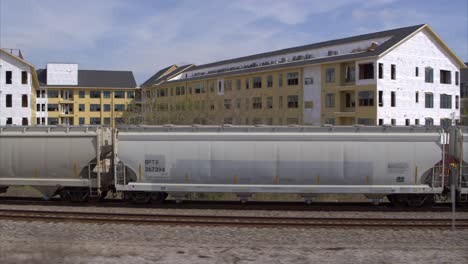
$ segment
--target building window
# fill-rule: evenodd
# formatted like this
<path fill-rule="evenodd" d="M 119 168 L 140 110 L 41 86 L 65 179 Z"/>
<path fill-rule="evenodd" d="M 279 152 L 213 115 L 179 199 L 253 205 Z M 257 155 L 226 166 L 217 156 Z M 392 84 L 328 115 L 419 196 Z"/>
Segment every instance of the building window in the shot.
<path fill-rule="evenodd" d="M 293 72 L 291 73 L 287 73 L 287 78 L 288 86 L 292 86 L 300 84 L 299 83 L 299 78 L 298 80 L 299 75 L 298 72 Z"/>
<path fill-rule="evenodd" d="M 79 125 L 84 125 L 85 123 L 85 118 L 83 117 L 79 117 Z"/>
<path fill-rule="evenodd" d="M 85 98 L 85 91 L 79 91 L 79 98 Z"/>
<path fill-rule="evenodd" d="M 108 99 L 111 98 L 111 92 L 109 91 L 103 91 L 103 97 L 104 99 Z"/>
<path fill-rule="evenodd" d="M 420 124 L 420 120 L 419 119 L 415 119 L 415 125 L 419 125 Z"/>
<path fill-rule="evenodd" d="M 459 73 L 457 70 L 455 73 L 455 84 L 458 85 L 459 85 Z"/>
<path fill-rule="evenodd" d="M 396 119 L 391 119 L 391 125 L 395 126 L 396 124 Z"/>
<path fill-rule="evenodd" d="M 262 109 L 262 98 L 260 97 L 253 97 L 252 99 L 252 103 L 253 109 Z"/>
<path fill-rule="evenodd" d="M 241 80 L 240 79 L 236 79 L 236 88 L 237 90 L 241 90 Z"/>
<path fill-rule="evenodd" d="M 298 95 L 290 95 L 292 96 L 287 96 L 288 108 L 298 108 L 299 105 L 298 101 L 299 103 Z"/>
<path fill-rule="evenodd" d="M 36 98 L 41 98 L 41 90 L 36 90 Z"/>
<path fill-rule="evenodd" d="M 393 91 L 391 93 L 391 107 L 395 107 L 396 105 L 396 93 L 397 92 Z"/>
<path fill-rule="evenodd" d="M 105 117 L 104 120 L 104 125 L 110 125 L 111 123 L 111 118 L 109 117 Z"/>
<path fill-rule="evenodd" d="M 85 104 L 79 104 L 79 112 L 84 112 L 85 110 Z"/>
<path fill-rule="evenodd" d="M 374 79 L 374 63 L 367 63 L 365 64 L 359 64 L 359 79 Z"/>
<path fill-rule="evenodd" d="M 425 118 L 425 125 L 428 126 L 433 126 L 434 124 L 434 122 L 432 118 Z"/>
<path fill-rule="evenodd" d="M 383 63 L 379 63 L 378 66 L 378 77 L 379 79 L 383 79 L 384 74 L 383 70 L 384 66 Z"/>
<path fill-rule="evenodd" d="M 451 84 L 451 71 L 444 70 L 440 70 L 440 83 L 443 84 Z"/>
<path fill-rule="evenodd" d="M 233 118 L 231 117 L 226 117 L 228 118 L 224 118 L 223 123 L 224 124 L 232 124 L 233 122 Z"/>
<path fill-rule="evenodd" d="M 236 100 L 236 108 L 239 109 L 241 108 L 241 99 L 239 98 L 237 99 Z"/>
<path fill-rule="evenodd" d="M 6 125 L 12 125 L 13 124 L 11 116 L 10 118 L 9 116 L 6 120 Z"/>
<path fill-rule="evenodd" d="M 53 118 L 49 117 L 48 120 L 48 125 L 58 125 L 58 118 Z"/>
<path fill-rule="evenodd" d="M 225 80 L 224 83 L 224 90 L 225 92 L 230 91 L 232 91 L 232 80 Z M 181 88 L 183 88 L 182 86 Z"/>
<path fill-rule="evenodd" d="M 224 99 L 224 109 L 229 110 L 231 109 L 232 103 L 231 99 Z"/>
<path fill-rule="evenodd" d="M 355 80 L 355 66 L 353 65 L 347 65 L 345 68 L 345 82 L 354 82 Z"/>
<path fill-rule="evenodd" d="M 415 67 L 415 76 L 418 77 L 419 75 L 419 67 Z"/>
<path fill-rule="evenodd" d="M 313 77 L 307 77 L 309 78 L 305 78 L 305 83 L 303 84 L 307 85 L 311 85 L 315 82 L 314 81 Z"/>
<path fill-rule="evenodd" d="M 278 80 L 279 87 L 282 87 L 283 85 L 283 76 L 284 75 L 280 74 L 279 73 Z"/>
<path fill-rule="evenodd" d="M 425 93 L 425 108 L 433 108 L 433 100 L 434 102 L 433 94 L 431 93 Z"/>
<path fill-rule="evenodd" d="M 28 75 L 27 71 L 22 71 L 21 77 L 22 81 L 22 84 L 28 84 Z"/>
<path fill-rule="evenodd" d="M 419 91 L 416 91 L 415 96 L 415 102 L 418 103 L 419 103 Z"/>
<path fill-rule="evenodd" d="M 210 81 L 209 83 L 209 87 L 210 93 L 214 93 L 214 81 Z"/>
<path fill-rule="evenodd" d="M 6 94 L 6 106 L 7 108 L 11 108 L 12 106 L 12 94 Z"/>
<path fill-rule="evenodd" d="M 27 108 L 28 106 L 28 95 L 24 94 L 22 96 L 22 106 L 23 108 Z"/>
<path fill-rule="evenodd" d="M 125 111 L 125 105 L 123 104 L 115 104 L 114 109 L 114 111 L 118 112 L 122 112 Z"/>
<path fill-rule="evenodd" d="M 443 109 L 451 109 L 452 107 L 452 96 L 450 95 L 445 94 L 441 94 L 440 97 L 440 108 Z"/>
<path fill-rule="evenodd" d="M 93 112 L 100 112 L 101 110 L 101 105 L 99 104 L 90 104 L 90 111 Z"/>
<path fill-rule="evenodd" d="M 269 88 L 273 87 L 273 77 L 272 75 L 268 75 L 267 78 L 267 87 Z"/>
<path fill-rule="evenodd" d="M 394 80 L 396 79 L 396 66 L 395 64 L 391 64 L 391 79 Z"/>
<path fill-rule="evenodd" d="M 101 118 L 99 117 L 91 117 L 90 120 L 90 124 L 93 125 L 100 125 L 101 123 Z"/>
<path fill-rule="evenodd" d="M 41 124 L 41 120 L 38 116 L 36 119 L 36 125 L 40 125 Z"/>
<path fill-rule="evenodd" d="M 381 126 L 384 124 L 384 119 L 379 119 L 378 121 L 378 125 Z"/>
<path fill-rule="evenodd" d="M 205 86 L 202 84 L 195 84 L 194 88 L 195 92 L 195 94 L 205 93 L 206 92 L 205 90 Z"/>
<path fill-rule="evenodd" d="M 44 112 L 46 108 L 45 109 L 45 104 L 42 104 L 41 107 L 43 112 Z"/>
<path fill-rule="evenodd" d="M 455 97 L 455 108 L 458 109 L 459 109 L 459 97 L 457 94 Z"/>
<path fill-rule="evenodd" d="M 45 98 L 46 98 L 46 94 L 45 96 L 46 92 L 45 90 L 41 90 L 41 94 L 42 96 L 40 97 Z"/>
<path fill-rule="evenodd" d="M 379 91 L 379 99 L 378 97 L 379 103 L 379 107 L 383 107 L 384 106 L 383 99 L 383 91 Z"/>
<path fill-rule="evenodd" d="M 425 82 L 428 83 L 433 83 L 433 77 L 434 71 L 432 67 L 425 67 Z"/>
<path fill-rule="evenodd" d="M 127 93 L 127 97 L 128 99 L 132 99 L 135 98 L 135 92 L 133 91 L 128 91 Z M 183 91 L 184 89 L 184 93 L 183 94 L 185 93 L 184 87 L 185 86 L 180 87 L 182 88 Z"/>
<path fill-rule="evenodd" d="M 369 126 L 374 125 L 374 120 L 369 118 L 358 118 L 357 123 L 360 125 L 364 125 Z"/>
<path fill-rule="evenodd" d="M 335 106 L 335 94 L 333 93 L 328 93 L 327 95 L 326 93 L 325 100 L 325 107 L 328 108 L 334 108 Z"/>
<path fill-rule="evenodd" d="M 251 79 L 247 78 L 245 80 L 245 85 L 246 89 L 249 89 L 250 87 L 250 80 Z"/>
<path fill-rule="evenodd" d="M 59 98 L 59 91 L 57 90 L 48 90 L 47 93 L 48 98 Z"/>
<path fill-rule="evenodd" d="M 123 118 L 115 118 L 114 120 L 116 125 L 121 124 L 125 123 L 123 122 Z"/>
<path fill-rule="evenodd" d="M 273 107 L 273 97 L 270 96 L 266 98 L 266 108 L 268 109 L 272 109 Z"/>
<path fill-rule="evenodd" d="M 36 111 L 39 112 L 41 111 L 41 106 L 42 105 L 38 104 L 36 106 Z"/>
<path fill-rule="evenodd" d="M 45 124 L 45 118 L 43 116 L 41 119 L 41 124 Z"/>
<path fill-rule="evenodd" d="M 23 126 L 27 126 L 28 124 L 28 118 L 24 117 L 22 119 L 22 124 Z"/>
<path fill-rule="evenodd" d="M 90 91 L 90 98 L 100 98 L 101 96 L 101 95 L 100 91 Z"/>
<path fill-rule="evenodd" d="M 410 126 L 410 119 L 405 119 L 405 124 L 406 126 Z"/>
<path fill-rule="evenodd" d="M 123 91 L 114 91 L 114 98 L 119 99 L 124 99 L 125 97 L 125 92 Z M 172 87 L 171 89 L 171 94 L 172 92 Z"/>
<path fill-rule="evenodd" d="M 262 81 L 261 77 L 253 77 L 253 88 L 261 88 L 262 86 Z"/>
<path fill-rule="evenodd" d="M 6 74 L 6 84 L 12 84 L 12 71 L 7 71 L 5 72 Z"/>
<path fill-rule="evenodd" d="M 278 102 L 279 104 L 278 105 L 279 109 L 282 109 L 283 107 L 283 96 L 279 96 Z"/>
<path fill-rule="evenodd" d="M 331 83 L 335 82 L 335 68 L 327 68 L 326 71 L 326 83 Z"/>
<path fill-rule="evenodd" d="M 374 92 L 370 91 L 362 91 L 358 93 L 358 96 L 359 106 L 373 106 L 374 104 Z"/>

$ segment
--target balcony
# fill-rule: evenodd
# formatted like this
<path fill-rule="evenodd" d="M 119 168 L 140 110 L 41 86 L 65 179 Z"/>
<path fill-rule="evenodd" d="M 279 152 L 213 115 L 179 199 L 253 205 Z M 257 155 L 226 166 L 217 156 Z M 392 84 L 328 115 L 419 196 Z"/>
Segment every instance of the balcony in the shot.
<path fill-rule="evenodd" d="M 59 117 L 73 117 L 74 115 L 74 113 L 72 112 L 61 112 L 60 114 L 59 112 Z"/>

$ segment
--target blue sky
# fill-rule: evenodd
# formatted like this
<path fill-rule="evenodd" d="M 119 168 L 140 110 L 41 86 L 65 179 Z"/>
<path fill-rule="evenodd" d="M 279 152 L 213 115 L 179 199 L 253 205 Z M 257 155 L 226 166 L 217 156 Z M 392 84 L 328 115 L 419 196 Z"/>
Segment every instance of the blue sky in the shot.
<path fill-rule="evenodd" d="M 463 61 L 468 61 L 468 0 L 453 0 L 449 1 L 431 0 L 412 1 L 408 0 L 374 0 L 370 1 L 354 0 L 188 0 L 169 1 L 145 0 L 134 1 L 125 0 L 0 0 L 0 47 L 20 48 L 26 59 L 41 69 L 49 62 L 63 62 L 78 63 L 81 69 L 133 70 L 139 85 L 162 67 L 174 64 L 180 65 L 189 63 L 200 64 L 289 47 L 405 26 L 428 23 L 456 53 Z"/>

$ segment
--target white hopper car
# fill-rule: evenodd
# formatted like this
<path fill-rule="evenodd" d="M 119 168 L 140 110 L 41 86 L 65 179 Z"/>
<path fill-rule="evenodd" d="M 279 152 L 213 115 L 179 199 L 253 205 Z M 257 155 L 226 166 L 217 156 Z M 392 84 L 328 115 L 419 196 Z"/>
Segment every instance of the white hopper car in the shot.
<path fill-rule="evenodd" d="M 79 127 L 0 127 L 0 188 L 16 185 L 30 185 L 49 190 L 48 194 L 58 194 L 68 199 L 81 201 L 111 190 L 123 193 L 123 198 L 137 202 L 162 201 L 169 193 L 180 201 L 187 193 L 200 192 L 227 192 L 237 194 L 243 202 L 254 193 L 286 193 L 299 194 L 308 201 L 318 194 L 330 193 L 339 194 L 363 194 L 376 202 L 387 196 L 391 202 L 398 204 L 420 205 L 445 196 L 447 192 L 450 168 L 446 153 L 445 134 L 442 129 L 435 127 L 332 127 L 290 126 L 286 127 L 258 126 L 139 126 L 135 127 L 120 127 L 114 130 L 102 127 L 87 128 Z M 77 180 L 81 185 L 76 186 Z"/>

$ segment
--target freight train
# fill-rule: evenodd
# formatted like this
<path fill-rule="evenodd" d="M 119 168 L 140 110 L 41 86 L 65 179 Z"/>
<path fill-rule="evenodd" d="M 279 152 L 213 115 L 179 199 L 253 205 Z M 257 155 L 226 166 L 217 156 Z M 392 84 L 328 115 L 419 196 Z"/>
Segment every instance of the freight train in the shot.
<path fill-rule="evenodd" d="M 375 203 L 386 198 L 395 205 L 419 206 L 449 199 L 450 186 L 455 186 L 457 201 L 461 203 L 468 200 L 468 127 L 455 127 L 445 130 L 439 127 L 412 126 L 406 127 L 378 126 L 352 126 L 348 127 L 320 126 L 165 126 L 121 126 L 114 129 L 98 126 L 36 127 L 22 127 L 12 126 L 0 127 L 0 192 L 4 192 L 11 186 L 32 186 L 41 191 L 45 198 L 59 195 L 62 199 L 79 202 L 105 197 L 109 192 L 120 193 L 123 199 L 137 203 L 160 202 L 170 195 L 180 202 L 190 193 L 235 193 L 243 203 L 256 193 L 280 193 L 299 194 L 308 204 L 319 194 L 363 194 Z"/>

